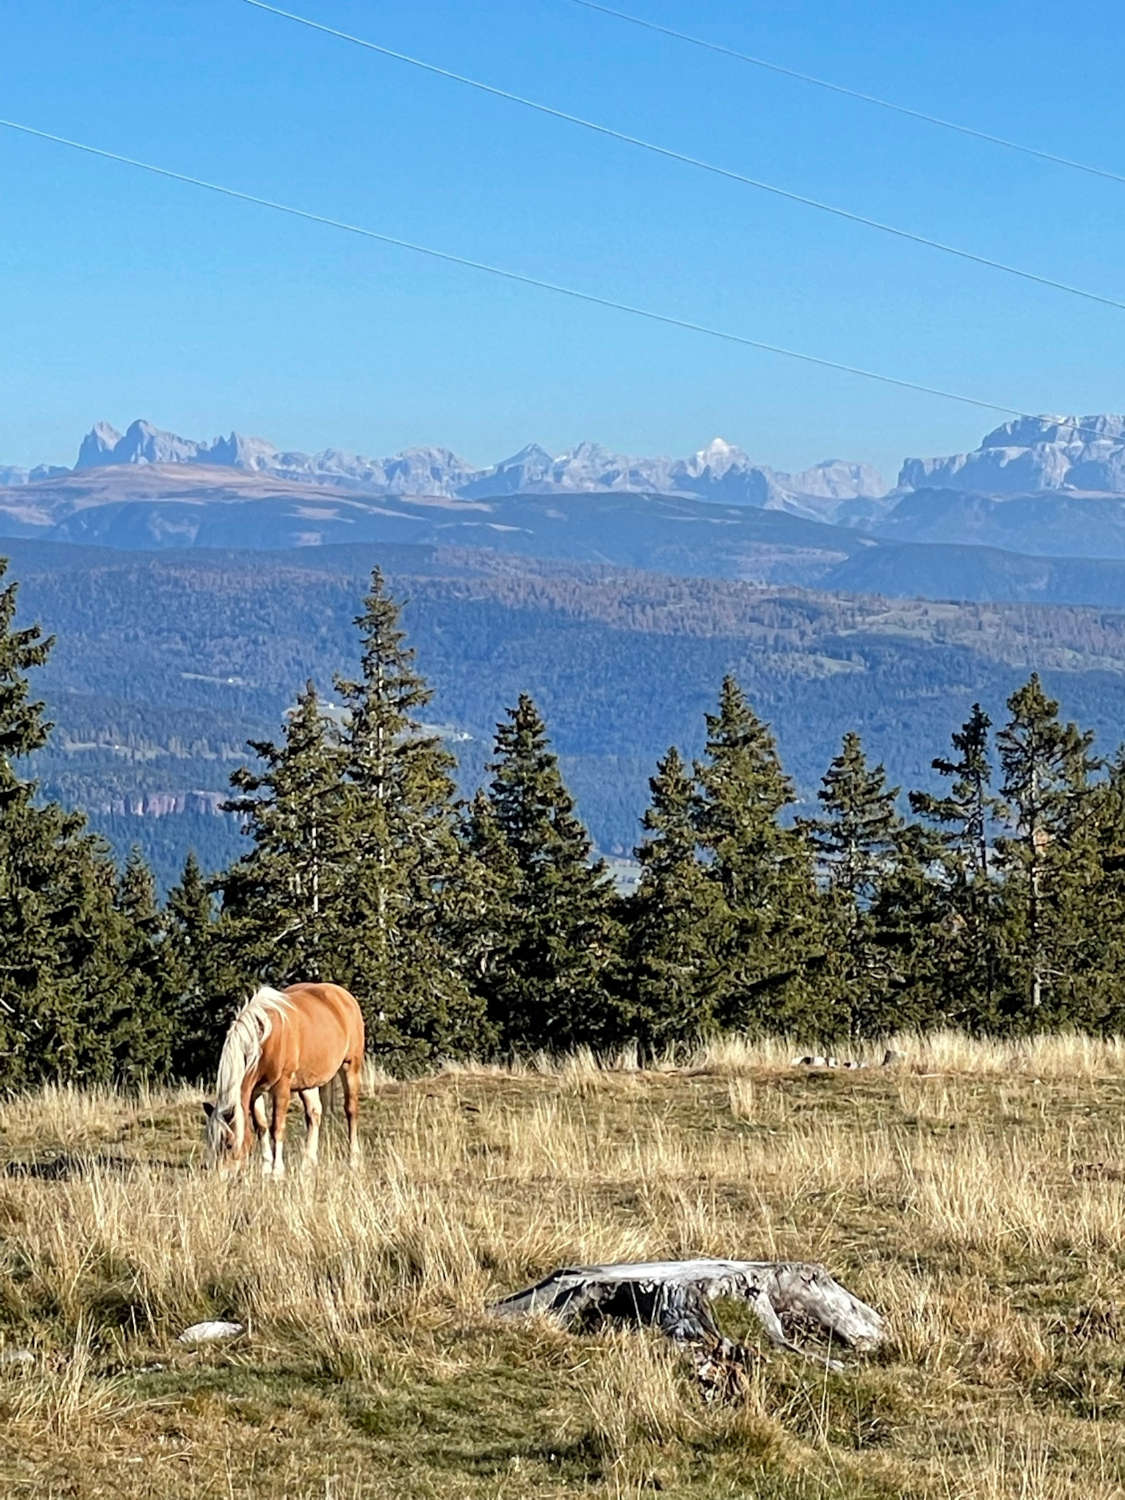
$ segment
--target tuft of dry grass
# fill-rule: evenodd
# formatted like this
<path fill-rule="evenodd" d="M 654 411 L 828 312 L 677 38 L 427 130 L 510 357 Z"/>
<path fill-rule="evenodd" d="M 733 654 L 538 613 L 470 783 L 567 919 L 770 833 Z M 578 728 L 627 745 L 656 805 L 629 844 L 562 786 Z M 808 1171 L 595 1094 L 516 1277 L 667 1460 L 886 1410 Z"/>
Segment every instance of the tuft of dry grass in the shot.
<path fill-rule="evenodd" d="M 1125 1318 L 1125 1047 L 1068 1036 L 1013 1046 L 949 1036 L 891 1039 L 902 1067 L 826 1072 L 791 1067 L 799 1048 L 729 1039 L 642 1071 L 635 1056 L 527 1060 L 513 1069 L 453 1067 L 408 1083 L 370 1075 L 359 1172 L 344 1169 L 340 1127 L 328 1132 L 322 1169 L 263 1184 L 254 1169 L 228 1180 L 201 1171 L 198 1097 L 182 1090 L 131 1095 L 54 1089 L 0 1101 L 0 1493 L 96 1496 L 387 1496 L 742 1495 L 788 1500 L 814 1496 L 1057 1497 L 1125 1494 L 1125 1412 L 1119 1346 Z M 891 1319 L 890 1347 L 839 1375 L 764 1350 L 741 1402 L 705 1407 L 684 1363 L 657 1339 L 629 1332 L 570 1335 L 541 1320 L 515 1327 L 489 1318 L 488 1302 L 567 1263 L 704 1254 L 816 1259 Z M 234 1317 L 248 1332 L 230 1345 L 187 1350 L 175 1338 L 189 1322 Z"/>

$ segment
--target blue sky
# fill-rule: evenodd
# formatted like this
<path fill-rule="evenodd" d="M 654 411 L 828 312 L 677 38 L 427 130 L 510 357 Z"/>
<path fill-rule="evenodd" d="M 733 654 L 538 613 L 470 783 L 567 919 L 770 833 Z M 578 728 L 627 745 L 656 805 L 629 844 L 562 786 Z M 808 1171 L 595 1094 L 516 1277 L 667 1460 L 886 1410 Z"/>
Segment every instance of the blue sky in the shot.
<path fill-rule="evenodd" d="M 688 452 L 719 433 L 765 462 L 792 469 L 829 456 L 867 458 L 892 473 L 901 457 L 970 448 L 994 421 L 984 414 L 501 283 L 0 131 L 0 463 L 71 462 L 79 434 L 100 417 L 122 425 L 138 415 L 196 437 L 236 428 L 304 449 L 334 444 L 378 455 L 412 443 L 440 442 L 487 463 L 534 439 L 557 450 L 587 437 L 630 452 Z M 42 0 L 4 7 L 4 116 L 459 253 L 799 349 L 1031 410 L 1122 410 L 1125 316 L 871 232 L 595 137 L 267 16 L 236 0 Z M 294 9 L 434 61 L 800 191 L 1076 283 L 1125 298 L 1125 187 L 1035 162 L 651 35 L 563 1 L 291 0 Z M 724 0 L 631 0 L 624 8 L 843 83 L 1118 170 L 1125 170 L 1125 93 L 1120 89 L 1119 8 L 1096 0 L 1062 28 L 1057 5 L 737 4 Z"/>

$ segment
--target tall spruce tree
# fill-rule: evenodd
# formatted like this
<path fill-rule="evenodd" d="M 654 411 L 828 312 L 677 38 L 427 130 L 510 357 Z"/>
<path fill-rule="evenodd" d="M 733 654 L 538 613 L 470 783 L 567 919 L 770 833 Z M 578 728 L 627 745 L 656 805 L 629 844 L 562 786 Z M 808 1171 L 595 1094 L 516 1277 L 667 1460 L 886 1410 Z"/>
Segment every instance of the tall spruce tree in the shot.
<path fill-rule="evenodd" d="M 330 723 L 310 680 L 287 719 L 282 742 L 250 741 L 262 765 L 261 769 L 238 768 L 230 779 L 238 794 L 223 805 L 225 810 L 239 813 L 253 846 L 221 877 L 223 942 L 247 982 L 253 975 L 277 984 L 307 980 L 332 981 L 343 928 L 348 919 L 344 897 L 346 878 L 341 843 L 343 758 L 330 737 Z"/>
<path fill-rule="evenodd" d="M 976 702 L 966 723 L 951 736 L 955 757 L 938 757 L 931 766 L 950 782 L 943 795 L 915 791 L 910 793 L 910 807 L 937 830 L 937 846 L 933 851 L 933 874 L 926 884 L 932 918 L 929 926 L 933 1020 L 987 1030 L 997 1025 L 997 939 L 999 886 L 991 871 L 989 845 L 1006 812 L 1003 802 L 991 790 L 990 718 Z"/>
<path fill-rule="evenodd" d="M 808 975 L 822 956 L 811 861 L 801 831 L 780 821 L 795 799 L 792 784 L 783 770 L 772 733 L 752 710 L 733 676 L 723 680 L 717 714 L 706 715 L 707 735 L 704 759 L 696 764 L 695 822 L 698 842 L 705 854 L 707 879 L 717 897 L 714 928 L 714 1003 L 716 1017 L 723 1026 L 781 1029 L 818 1027 Z"/>
<path fill-rule="evenodd" d="M 626 984 L 633 1011 L 633 1028 L 641 1042 L 652 1048 L 692 1039 L 716 1027 L 714 947 L 720 921 L 717 892 L 697 854 L 694 781 L 676 747 L 670 747 L 650 781 L 651 802 L 642 819 L 644 836 L 634 852 L 641 869 L 639 884 L 627 907 Z"/>
<path fill-rule="evenodd" d="M 454 946 L 474 991 L 486 999 L 499 981 L 512 939 L 513 911 L 511 901 L 520 879 L 517 861 L 498 823 L 486 789 L 479 787 L 468 804 L 461 809 L 460 837 L 462 850 L 461 875 L 456 887 L 458 921 Z M 485 1051 L 495 1050 L 501 1040 L 493 1022 L 489 1021 Z"/>
<path fill-rule="evenodd" d="M 432 691 L 414 667 L 414 651 L 406 645 L 398 604 L 390 595 L 380 570 L 375 570 L 359 616 L 360 668 L 357 677 L 335 679 L 346 712 L 339 736 L 344 795 L 339 828 L 344 924 L 334 946 L 334 959 L 351 981 L 365 1013 L 371 1046 L 404 1067 L 431 1056 L 465 1054 L 487 1046 L 483 1003 L 472 986 L 461 949 L 465 894 L 474 879 L 459 832 L 453 758 L 437 736 L 425 731 L 418 715 L 431 699 Z"/>
<path fill-rule="evenodd" d="M 1094 736 L 1058 719 L 1058 703 L 1047 696 L 1037 673 L 1007 700 L 1011 718 L 996 738 L 1004 782 L 1000 790 L 1010 809 L 1010 832 L 998 840 L 998 858 L 1005 875 L 1004 894 L 1008 920 L 1004 930 L 1012 986 L 1006 1005 L 1010 1024 L 1027 1030 L 1070 1022 L 1068 978 L 1080 964 L 1084 937 L 1083 892 L 1092 874 L 1095 836 L 1090 776 L 1099 764 L 1090 753 Z"/>
<path fill-rule="evenodd" d="M 1003 813 L 1003 803 L 991 792 L 992 770 L 989 747 L 990 718 L 976 702 L 968 720 L 951 738 L 958 759 L 934 758 L 931 767 L 952 782 L 948 791 L 941 796 L 923 792 L 910 792 L 911 809 L 942 828 L 942 842 L 956 855 L 958 875 L 965 883 L 989 877 L 989 834 L 995 822 Z"/>
<path fill-rule="evenodd" d="M 498 932 L 503 925 L 502 945 L 485 984 L 490 1018 L 502 1047 L 560 1052 L 582 1045 L 602 1046 L 620 1041 L 628 1027 L 619 992 L 621 930 L 615 916 L 615 897 L 603 861 L 592 862 L 592 844 L 576 813 L 548 740 L 545 724 L 530 697 L 524 694 L 497 729 L 488 794 L 488 823 L 475 819 L 476 850 L 492 877 L 492 896 L 501 917 L 490 924 Z"/>
<path fill-rule="evenodd" d="M 1114 1035 L 1125 1033 L 1125 746 L 1121 746 L 1108 767 L 1108 775 L 1091 789 L 1083 848 L 1091 844 L 1093 857 L 1084 883 L 1077 892 L 1082 907 L 1078 917 L 1082 936 L 1081 951 L 1069 977 L 1069 1023 L 1085 1030 Z"/>
<path fill-rule="evenodd" d="M 171 1068 L 175 1077 L 196 1082 L 214 1073 L 236 995 L 241 998 L 237 975 L 224 973 L 213 899 L 193 850 L 188 852 L 179 882 L 169 891 L 163 914 L 163 955 L 166 968 L 172 1025 Z"/>
<path fill-rule="evenodd" d="M 114 953 L 116 978 L 105 991 L 103 1028 L 114 1058 L 114 1076 L 126 1080 L 168 1076 L 171 1065 L 171 1001 L 154 880 L 138 847 L 133 847 L 118 881 L 115 894 L 116 940 Z"/>
<path fill-rule="evenodd" d="M 902 989 L 902 979 L 893 960 L 895 944 L 883 930 L 887 913 L 896 903 L 880 901 L 883 890 L 912 851 L 896 803 L 899 788 L 887 787 L 883 764 L 869 767 L 859 735 L 849 730 L 818 791 L 823 816 L 803 824 L 817 860 L 828 932 L 828 958 L 824 971 L 825 992 L 833 997 L 836 1013 L 832 1030 L 851 1039 L 876 1034 L 893 1026 L 901 1018 L 892 1004 L 892 995 Z M 904 885 L 917 895 L 917 866 L 922 856 L 916 852 L 913 872 L 903 871 Z"/>
<path fill-rule="evenodd" d="M 28 673 L 43 665 L 53 644 L 36 625 L 16 628 L 17 584 L 4 581 L 8 563 L 0 558 L 0 789 L 0 1084 L 12 1088 L 42 1081 L 111 1081 L 118 1062 L 105 1027 L 106 988 L 114 971 L 112 948 L 118 934 L 115 870 L 103 843 L 88 834 L 82 816 L 38 799 L 35 779 L 24 777 L 18 764 L 46 745 L 49 733 L 42 703 L 31 698 Z"/>

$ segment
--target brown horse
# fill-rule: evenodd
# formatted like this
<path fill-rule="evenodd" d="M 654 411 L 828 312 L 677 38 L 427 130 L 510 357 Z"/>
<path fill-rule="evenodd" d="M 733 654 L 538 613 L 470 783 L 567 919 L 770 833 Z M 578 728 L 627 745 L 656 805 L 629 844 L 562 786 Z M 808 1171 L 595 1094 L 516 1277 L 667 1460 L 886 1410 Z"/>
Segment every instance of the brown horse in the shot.
<path fill-rule="evenodd" d="M 364 1022 L 357 1002 L 344 988 L 331 984 L 300 983 L 281 991 L 267 987 L 259 988 L 231 1023 L 220 1057 L 215 1101 L 203 1104 L 207 1118 L 206 1137 L 213 1165 L 228 1167 L 240 1164 L 249 1147 L 248 1122 L 252 1119 L 260 1144 L 264 1174 L 283 1175 L 283 1147 L 287 1112 L 293 1091 L 302 1099 L 307 1125 L 305 1163 L 316 1164 L 321 1113 L 319 1088 L 341 1076 L 351 1164 L 357 1160 L 359 1084 L 364 1048 Z M 266 1095 L 272 1101 L 272 1120 L 267 1114 Z"/>

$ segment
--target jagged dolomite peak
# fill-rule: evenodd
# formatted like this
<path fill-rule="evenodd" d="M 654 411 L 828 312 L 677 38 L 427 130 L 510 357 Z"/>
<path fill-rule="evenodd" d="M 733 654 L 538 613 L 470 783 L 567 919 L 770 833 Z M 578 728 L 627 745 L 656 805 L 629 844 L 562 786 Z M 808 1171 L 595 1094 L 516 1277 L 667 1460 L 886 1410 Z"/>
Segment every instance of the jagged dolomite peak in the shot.
<path fill-rule="evenodd" d="M 1125 416 L 1103 414 L 1079 417 L 1050 415 L 1012 420 L 987 434 L 976 451 L 939 458 L 905 460 L 897 480 L 900 489 L 940 488 L 995 495 L 1065 490 L 1125 494 Z"/>
<path fill-rule="evenodd" d="M 446 447 L 416 446 L 386 458 L 371 458 L 331 447 L 312 454 L 280 448 L 270 441 L 235 432 L 206 441 L 186 438 L 137 419 L 123 433 L 107 422 L 98 422 L 81 442 L 75 466 L 76 472 L 114 465 L 200 465 L 232 468 L 273 477 L 376 494 L 480 499 L 508 495 L 620 491 L 690 497 L 724 503 L 782 509 L 824 520 L 839 503 L 885 495 L 887 486 L 871 467 L 832 459 L 793 476 L 753 462 L 745 450 L 718 435 L 687 458 L 633 457 L 587 441 L 556 455 L 535 442 L 490 467 L 475 467 Z M 16 486 L 60 471 L 11 469 L 0 469 L 0 486 Z"/>

